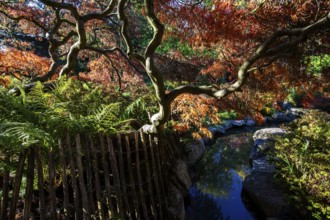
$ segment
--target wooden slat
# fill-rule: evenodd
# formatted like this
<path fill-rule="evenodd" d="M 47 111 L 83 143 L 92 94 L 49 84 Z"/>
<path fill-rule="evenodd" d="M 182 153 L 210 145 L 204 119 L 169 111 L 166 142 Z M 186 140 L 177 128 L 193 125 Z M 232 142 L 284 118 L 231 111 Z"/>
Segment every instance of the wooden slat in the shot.
<path fill-rule="evenodd" d="M 0 199 L 1 205 L 0 219 L 6 219 L 8 206 L 8 202 L 9 196 L 8 198 L 9 190 L 9 169 L 7 166 L 9 165 L 10 161 L 10 156 L 7 154 L 6 153 L 4 161 L 6 166 L 3 174 L 3 178 L 2 195 L 2 202 Z"/>
<path fill-rule="evenodd" d="M 98 162 L 98 155 L 93 142 L 92 138 L 90 138 L 90 146 L 92 157 L 92 164 L 95 182 L 95 186 L 97 202 L 97 206 L 100 220 L 101 219 L 106 219 L 106 216 L 104 206 L 102 203 L 101 188 L 100 180 L 99 175 L 99 170 L 97 160 Z"/>
<path fill-rule="evenodd" d="M 140 158 L 139 153 L 140 155 L 139 148 L 139 134 L 140 133 L 136 132 L 134 134 L 135 145 L 136 165 L 138 181 L 139 195 L 140 200 L 141 202 L 143 214 L 143 219 L 148 219 L 148 213 L 146 204 L 145 195 L 143 188 L 143 182 L 141 173 Z"/>
<path fill-rule="evenodd" d="M 80 135 L 78 133 L 76 136 L 76 144 L 77 152 L 76 156 L 78 173 L 79 185 L 82 199 L 83 213 L 84 219 L 88 220 L 89 218 L 90 220 L 90 212 L 89 203 L 86 190 L 84 179 L 84 176 L 82 162 L 81 158 L 82 154 L 81 147 Z"/>
<path fill-rule="evenodd" d="M 130 182 L 131 192 L 133 199 L 133 205 L 135 202 L 136 206 L 135 208 L 136 212 L 136 215 L 137 219 L 141 219 L 141 215 L 140 211 L 139 202 L 136 192 L 135 183 L 132 168 L 131 152 L 130 148 L 130 144 L 129 139 L 127 135 L 125 135 L 125 144 L 126 148 L 127 164 L 128 170 Z"/>
<path fill-rule="evenodd" d="M 10 207 L 9 214 L 9 219 L 11 220 L 15 218 L 17 203 L 19 195 L 22 178 L 25 162 L 27 152 L 24 150 L 20 155 L 18 160 L 18 164 L 15 177 L 14 183 L 13 194 Z"/>
<path fill-rule="evenodd" d="M 32 147 L 30 147 L 28 151 L 28 158 L 27 177 L 27 181 L 24 198 L 24 204 L 23 215 L 23 219 L 26 220 L 30 219 L 31 215 L 31 211 L 32 199 L 31 200 L 33 193 L 34 173 L 35 161 L 34 148 Z"/>
<path fill-rule="evenodd" d="M 165 148 L 164 151 L 167 152 L 167 158 L 166 158 L 168 162 L 170 162 L 172 165 L 176 159 L 175 152 L 172 148 L 173 143 L 171 143 L 170 142 L 169 147 Z"/>
<path fill-rule="evenodd" d="M 81 211 L 80 207 L 79 198 L 80 196 L 78 188 L 78 182 L 76 176 L 77 176 L 76 171 L 75 164 L 73 159 L 73 155 L 70 137 L 70 135 L 71 134 L 67 133 L 66 138 L 66 147 L 69 151 L 69 156 L 70 168 L 71 172 L 70 173 L 73 190 L 74 206 L 74 216 L 75 220 L 80 220 L 82 219 L 81 215 Z"/>
<path fill-rule="evenodd" d="M 154 180 L 155 185 L 156 189 L 156 193 L 158 201 L 158 205 L 159 219 L 163 219 L 162 204 L 162 200 L 160 192 L 159 182 L 158 179 L 158 175 L 160 172 L 161 171 L 157 169 L 157 166 L 155 161 L 154 150 L 153 139 L 151 135 L 149 135 L 150 155 L 151 154 L 152 169 Z"/>
<path fill-rule="evenodd" d="M 151 212 L 153 219 L 157 219 L 156 213 L 157 213 L 156 207 L 155 204 L 153 189 L 152 184 L 153 186 L 151 175 L 149 160 L 147 149 L 145 136 L 143 132 L 142 130 L 140 133 L 144 156 L 144 160 L 146 164 L 147 179 L 148 185 L 148 192 L 150 200 L 151 206 Z"/>
<path fill-rule="evenodd" d="M 59 150 L 60 156 L 60 161 L 62 169 L 63 188 L 64 199 L 63 204 L 64 209 L 63 211 L 64 217 L 65 219 L 69 219 L 70 214 L 69 211 L 69 188 L 67 177 L 67 172 L 66 159 L 62 141 L 61 139 L 58 139 Z"/>
<path fill-rule="evenodd" d="M 116 210 L 114 207 L 114 205 L 111 196 L 111 191 L 110 178 L 109 167 L 106 158 L 106 154 L 104 142 L 104 136 L 100 134 L 99 139 L 100 137 L 101 153 L 101 158 L 103 166 L 104 176 L 105 183 L 106 187 L 106 191 L 107 201 L 109 208 L 109 214 L 108 212 L 109 218 L 114 218 L 117 214 Z"/>
<path fill-rule="evenodd" d="M 121 139 L 121 135 L 119 133 L 118 136 L 118 145 L 119 151 L 118 155 L 119 163 L 119 170 L 121 182 L 123 196 L 125 203 L 126 209 L 129 213 L 128 212 L 129 216 L 127 217 L 131 218 L 134 213 L 134 212 L 131 208 L 129 203 L 128 198 L 126 187 L 125 172 L 123 158 L 123 151 Z"/>
<path fill-rule="evenodd" d="M 90 208 L 90 212 L 93 217 L 94 217 L 95 211 L 94 197 L 93 184 L 92 166 L 90 153 L 88 145 L 88 140 L 86 137 L 84 143 L 82 146 L 84 149 L 86 161 L 86 167 L 87 185 L 86 187 L 89 204 Z"/>
<path fill-rule="evenodd" d="M 108 136 L 107 137 L 107 143 L 110 159 L 111 166 L 111 170 L 113 175 L 114 181 L 114 185 L 116 189 L 115 191 L 116 193 L 117 201 L 120 215 L 121 219 L 125 219 L 125 210 L 123 204 L 123 199 L 121 186 L 120 181 L 120 176 L 118 171 L 117 160 L 116 156 L 115 155 L 112 139 Z"/>
<path fill-rule="evenodd" d="M 54 159 L 54 155 L 53 148 L 50 148 L 49 152 L 48 153 L 48 166 L 49 180 L 48 178 L 49 186 L 49 193 L 50 209 L 51 220 L 55 220 L 57 219 L 56 212 L 57 203 L 56 205 L 55 185 L 55 174 Z"/>
<path fill-rule="evenodd" d="M 167 140 L 164 136 L 160 136 L 163 134 L 157 134 L 159 135 L 158 139 L 158 143 L 156 147 L 155 148 L 155 152 L 154 150 L 155 156 L 157 169 L 159 170 L 159 181 L 160 188 L 161 198 L 166 198 L 165 184 L 164 180 L 163 175 L 166 176 L 167 170 L 163 169 L 162 164 L 163 163 L 165 159 L 162 155 L 163 150 L 165 146 L 165 140 Z M 160 204 L 160 209 L 162 209 L 167 206 L 166 201 L 166 199 L 162 199 L 164 200 L 160 200 L 165 203 L 164 204 Z M 163 215 L 167 214 L 165 213 L 167 212 L 163 212 Z M 163 216 L 164 218 L 166 217 L 164 216 Z"/>
<path fill-rule="evenodd" d="M 37 174 L 38 172 L 38 182 L 39 200 L 39 206 L 40 220 L 45 220 L 46 218 L 46 208 L 45 199 L 44 184 L 43 171 L 43 167 L 40 155 L 40 149 L 41 148 L 37 147 L 36 152 Z"/>

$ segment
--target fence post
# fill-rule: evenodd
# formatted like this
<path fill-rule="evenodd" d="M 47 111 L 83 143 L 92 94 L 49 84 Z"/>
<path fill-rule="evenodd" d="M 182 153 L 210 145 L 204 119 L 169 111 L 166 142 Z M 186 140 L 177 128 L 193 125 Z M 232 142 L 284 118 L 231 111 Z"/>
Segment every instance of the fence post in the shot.
<path fill-rule="evenodd" d="M 139 206 L 139 202 L 136 193 L 136 191 L 134 179 L 132 168 L 131 153 L 129 139 L 127 135 L 125 135 L 125 144 L 126 150 L 127 162 L 128 172 L 129 176 L 131 189 L 132 192 L 131 192 L 133 199 L 133 211 L 134 209 L 134 199 L 136 203 L 136 211 L 137 219 L 141 219 L 141 216 Z"/>
<path fill-rule="evenodd" d="M 73 158 L 72 146 L 71 145 L 70 135 L 68 132 L 66 135 L 66 141 L 67 149 L 69 149 L 69 159 L 70 167 L 71 173 L 70 171 L 71 177 L 73 190 L 74 204 L 74 212 L 75 220 L 80 220 L 81 218 L 79 204 L 79 194 L 78 185 L 76 177 L 76 171 L 75 164 Z"/>
<path fill-rule="evenodd" d="M 5 157 L 4 161 L 6 166 L 4 171 L 3 178 L 3 186 L 2 191 L 3 195 L 2 202 L 0 201 L 1 202 L 0 219 L 6 219 L 8 206 L 9 183 L 9 170 L 7 166 L 8 164 L 9 166 L 10 158 L 8 154 L 6 154 Z"/>
<path fill-rule="evenodd" d="M 109 218 L 112 218 L 116 216 L 116 214 L 117 214 L 112 201 L 111 195 L 110 176 L 108 164 L 106 160 L 106 153 L 104 143 L 104 136 L 100 134 L 99 136 L 101 145 L 101 158 L 103 166 L 104 176 L 106 188 L 106 194 L 109 207 L 109 214 L 108 212 Z"/>
<path fill-rule="evenodd" d="M 37 147 L 36 152 L 37 171 L 38 177 L 38 181 L 39 199 L 40 219 L 41 220 L 45 220 L 46 218 L 46 209 L 45 200 L 44 183 L 43 172 L 42 163 L 40 155 L 40 149 L 41 148 Z"/>
<path fill-rule="evenodd" d="M 162 202 L 160 192 L 159 183 L 157 175 L 162 171 L 160 170 L 158 170 L 157 167 L 155 160 L 154 151 L 153 139 L 151 135 L 149 135 L 149 139 L 150 151 L 152 163 L 152 168 L 154 179 L 155 184 L 156 188 L 156 192 L 158 200 L 159 218 L 159 219 L 163 219 L 162 206 Z"/>
<path fill-rule="evenodd" d="M 55 188 L 54 190 L 55 184 L 54 182 L 55 178 L 55 174 L 54 159 L 54 155 L 53 148 L 51 147 L 48 153 L 48 166 L 49 180 L 48 178 L 49 184 L 49 192 L 50 210 L 51 218 L 52 220 L 56 220 L 57 219 L 56 212 L 56 208 L 57 204 L 56 199 Z"/>
<path fill-rule="evenodd" d="M 31 213 L 31 209 L 33 192 L 34 174 L 35 158 L 34 151 L 34 147 L 30 147 L 28 151 L 28 158 L 27 177 L 27 181 L 24 198 L 24 203 L 23 218 L 24 220 L 28 220 L 30 217 Z"/>
<path fill-rule="evenodd" d="M 91 164 L 91 157 L 88 144 L 88 138 L 85 137 L 84 142 L 85 144 L 81 147 L 84 147 L 86 161 L 87 167 L 86 171 L 87 183 L 86 182 L 87 186 L 86 185 L 88 200 L 89 200 L 90 212 L 94 219 L 95 211 L 96 211 L 95 208 L 93 188 L 93 178 Z"/>
<path fill-rule="evenodd" d="M 92 138 L 90 138 L 90 147 L 92 154 L 92 165 L 94 173 L 95 185 L 96 194 L 97 202 L 97 206 L 99 214 L 99 218 L 102 219 L 106 219 L 106 213 L 105 215 L 104 205 L 102 204 L 101 189 L 99 174 L 98 164 L 97 163 L 98 159 L 97 152 L 94 146 L 94 144 Z"/>
<path fill-rule="evenodd" d="M 122 189 L 123 195 L 122 195 L 124 199 L 127 210 L 129 215 L 133 215 L 134 212 L 131 209 L 128 200 L 126 188 L 125 173 L 124 169 L 123 156 L 123 152 L 121 139 L 121 135 L 119 133 L 118 136 L 118 142 L 119 152 L 118 156 L 119 162 L 119 167 L 121 182 Z M 130 216 L 131 218 L 133 217 L 131 216 Z"/>
<path fill-rule="evenodd" d="M 140 154 L 139 145 L 139 134 L 140 133 L 136 132 L 134 134 L 135 143 L 136 159 L 137 174 L 138 180 L 139 191 L 141 202 L 143 212 L 144 216 L 144 219 L 148 219 L 148 213 L 146 205 L 145 196 L 145 194 L 143 188 L 143 183 L 141 173 L 140 161 L 139 152 Z"/>
<path fill-rule="evenodd" d="M 14 184 L 13 194 L 9 212 L 9 218 L 7 219 L 11 220 L 15 219 L 16 210 L 20 189 L 24 167 L 27 151 L 25 150 L 22 152 L 21 152 L 19 157 Z"/>
<path fill-rule="evenodd" d="M 64 213 L 65 219 L 69 219 L 69 208 L 68 210 L 69 204 L 69 193 L 67 176 L 66 167 L 66 160 L 63 146 L 62 139 L 59 138 L 58 141 L 60 156 L 60 161 L 62 168 L 63 187 L 64 201 L 63 200 Z"/>
<path fill-rule="evenodd" d="M 163 198 L 164 204 L 165 205 L 160 204 L 162 209 L 167 206 L 166 195 L 165 187 L 164 182 L 165 184 L 163 176 L 167 176 L 167 169 L 163 169 L 162 164 L 167 162 L 167 158 L 162 153 L 165 146 L 166 146 L 164 142 L 165 140 L 168 141 L 168 139 L 165 139 L 164 133 L 160 133 L 159 135 L 158 133 L 158 143 L 156 148 L 155 149 L 155 153 L 157 164 L 157 169 L 158 169 L 160 174 L 159 177 L 159 181 L 161 198 Z M 164 212 L 163 215 L 166 215 L 166 212 Z M 166 217 L 164 216 L 163 216 L 164 218 Z"/>
<path fill-rule="evenodd" d="M 110 137 L 108 135 L 107 138 L 107 142 L 110 160 L 111 165 L 111 169 L 113 176 L 114 179 L 114 183 L 116 190 L 117 201 L 119 209 L 120 217 L 123 219 L 125 219 L 125 210 L 123 204 L 123 197 L 120 180 L 120 176 L 118 170 L 117 162 L 117 158 L 116 158 L 113 146 L 113 143 Z"/>
<path fill-rule="evenodd" d="M 78 172 L 79 184 L 81 193 L 83 208 L 83 213 L 84 219 L 90 219 L 90 212 L 86 189 L 84 181 L 83 170 L 81 156 L 82 155 L 81 146 L 80 136 L 78 133 L 76 136 L 76 140 L 77 156 L 76 154 Z"/>
<path fill-rule="evenodd" d="M 155 206 L 154 195 L 152 186 L 152 182 L 150 168 L 149 160 L 146 143 L 145 136 L 142 130 L 141 129 L 140 133 L 143 150 L 145 163 L 146 163 L 147 178 L 148 186 L 148 191 L 150 199 L 151 207 L 151 212 L 153 219 L 157 219 L 156 215 L 157 211 Z"/>

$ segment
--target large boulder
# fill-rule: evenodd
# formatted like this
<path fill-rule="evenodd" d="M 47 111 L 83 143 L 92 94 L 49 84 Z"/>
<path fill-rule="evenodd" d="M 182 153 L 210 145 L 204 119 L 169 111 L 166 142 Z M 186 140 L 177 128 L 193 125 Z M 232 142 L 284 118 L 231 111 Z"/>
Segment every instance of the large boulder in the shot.
<path fill-rule="evenodd" d="M 214 136 L 217 135 L 225 134 L 225 128 L 221 125 L 211 125 L 213 126 L 209 126 L 208 129 Z"/>
<path fill-rule="evenodd" d="M 200 160 L 204 153 L 205 149 L 205 145 L 203 139 L 201 139 L 188 143 L 185 147 L 185 160 L 188 166 L 190 167 L 194 165 Z"/>
<path fill-rule="evenodd" d="M 254 143 L 254 144 L 250 152 L 249 159 L 252 164 L 252 161 L 260 158 L 264 157 L 267 152 L 274 147 L 274 141 L 269 139 L 257 139 Z"/>
<path fill-rule="evenodd" d="M 256 123 L 251 117 L 247 117 L 245 120 L 245 125 L 249 127 L 251 127 L 255 125 Z"/>
<path fill-rule="evenodd" d="M 183 196 L 181 192 L 177 187 L 172 184 L 170 184 L 167 196 L 168 202 L 168 208 L 167 208 L 169 216 L 167 217 L 170 219 L 184 220 L 185 218 L 185 213 L 184 200 Z"/>
<path fill-rule="evenodd" d="M 281 128 L 264 128 L 266 129 L 261 129 L 256 131 L 253 136 L 254 142 L 254 144 L 250 152 L 249 158 L 251 162 L 254 160 L 264 157 L 266 152 L 267 152 L 273 148 L 275 143 L 275 138 L 280 135 L 284 135 L 287 131 Z"/>
<path fill-rule="evenodd" d="M 286 130 L 285 130 L 281 128 L 276 127 L 272 128 L 266 128 L 258 130 L 254 133 L 253 138 L 255 142 L 257 139 L 268 140 L 274 140 L 275 137 L 279 135 L 282 135 L 286 133 Z"/>
<path fill-rule="evenodd" d="M 280 128 L 267 128 L 256 131 L 253 136 L 255 141 L 249 157 L 250 157 L 252 168 L 252 172 L 247 176 L 243 182 L 243 188 L 248 196 L 268 220 L 303 219 L 309 219 L 305 216 L 301 216 L 297 210 L 290 206 L 286 200 L 288 193 L 285 189 L 285 185 L 278 183 L 275 179 L 275 167 L 269 162 L 269 158 L 265 152 L 271 150 L 275 143 L 275 137 L 279 135 L 284 135 L 286 131 Z"/>
<path fill-rule="evenodd" d="M 174 171 L 174 173 L 176 177 L 177 183 L 176 185 L 180 185 L 184 194 L 187 193 L 188 193 L 189 189 L 191 186 L 192 185 L 190 176 L 189 176 L 187 167 L 186 163 L 182 160 L 177 160 L 175 164 Z"/>
<path fill-rule="evenodd" d="M 233 122 L 232 124 L 233 120 L 225 120 L 222 122 L 222 126 L 226 129 L 225 130 L 229 129 L 233 127 Z"/>
<path fill-rule="evenodd" d="M 233 126 L 240 127 L 244 125 L 245 123 L 245 121 L 243 120 L 233 120 L 232 122 Z"/>
<path fill-rule="evenodd" d="M 296 116 L 289 111 L 287 112 L 278 112 L 273 114 L 271 118 L 269 118 L 269 122 L 277 123 L 290 122 L 294 120 L 295 118 L 296 120 Z"/>
<path fill-rule="evenodd" d="M 287 204 L 285 200 L 285 190 L 279 184 L 274 181 L 274 173 L 270 172 L 253 172 L 246 177 L 243 183 L 244 189 L 250 198 L 253 202 L 264 215 L 268 217 L 276 216 L 280 210 L 284 208 Z"/>
<path fill-rule="evenodd" d="M 282 109 L 285 110 L 289 110 L 295 106 L 291 103 L 287 101 L 284 101 L 282 105 Z"/>
<path fill-rule="evenodd" d="M 265 156 L 260 158 L 252 160 L 252 172 L 264 172 L 273 173 L 275 172 L 275 168 L 273 164 L 269 163 L 269 160 L 267 156 Z"/>
<path fill-rule="evenodd" d="M 189 175 L 186 163 L 183 160 L 179 159 L 174 163 L 174 167 L 172 167 L 172 171 L 175 175 L 171 175 L 170 179 L 169 190 L 167 196 L 168 208 L 167 208 L 169 215 L 169 219 L 175 219 L 184 220 L 185 218 L 184 196 L 187 196 L 192 183 Z"/>

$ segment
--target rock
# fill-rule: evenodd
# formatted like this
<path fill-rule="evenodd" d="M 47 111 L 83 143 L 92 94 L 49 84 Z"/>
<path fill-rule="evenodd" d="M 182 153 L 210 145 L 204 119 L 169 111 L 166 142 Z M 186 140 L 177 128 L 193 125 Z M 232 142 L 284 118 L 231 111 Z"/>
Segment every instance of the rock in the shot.
<path fill-rule="evenodd" d="M 203 140 L 201 139 L 200 139 L 187 144 L 185 148 L 186 154 L 186 161 L 188 166 L 192 166 L 196 164 L 201 158 L 202 157 L 205 150 L 205 145 Z"/>
<path fill-rule="evenodd" d="M 296 116 L 290 112 L 277 112 L 279 113 L 274 113 L 271 118 L 272 122 L 279 123 L 286 122 L 290 122 L 294 120 L 295 118 L 296 120 Z"/>
<path fill-rule="evenodd" d="M 253 172 L 247 176 L 243 182 L 243 187 L 247 194 L 265 216 L 269 217 L 274 216 L 278 213 L 280 209 L 286 206 L 285 197 L 285 192 L 281 185 L 277 184 L 274 179 L 274 173 L 268 172 Z"/>
<path fill-rule="evenodd" d="M 309 109 L 299 108 L 291 108 L 290 111 L 290 113 L 294 115 L 295 117 L 299 117 L 306 113 L 310 111 Z"/>
<path fill-rule="evenodd" d="M 211 145 L 213 138 L 208 137 L 204 137 L 202 138 L 204 145 Z"/>
<path fill-rule="evenodd" d="M 275 143 L 275 137 L 280 135 L 284 135 L 287 131 L 281 128 L 264 128 L 266 129 L 261 129 L 256 131 L 253 136 L 254 142 L 254 144 L 250 152 L 249 157 L 250 161 L 253 167 L 255 165 L 260 167 L 256 169 L 260 169 L 263 171 L 268 168 L 271 168 L 271 166 L 267 166 L 266 164 L 268 160 L 268 157 L 266 157 L 266 153 L 270 151 L 274 147 Z M 261 159 L 259 158 L 263 158 L 263 160 L 255 161 L 256 160 Z M 260 168 L 263 166 L 265 168 Z M 251 168 L 254 169 L 254 167 Z"/>
<path fill-rule="evenodd" d="M 287 131 L 281 128 L 265 128 L 256 131 L 253 136 L 254 141 L 256 141 L 258 139 L 266 140 L 269 139 L 274 140 L 274 136 L 275 137 L 279 135 L 284 135 L 286 132 Z"/>
<path fill-rule="evenodd" d="M 212 133 L 213 136 L 217 134 L 218 132 L 218 131 L 216 126 L 210 126 L 209 128 L 208 126 L 208 130 Z"/>
<path fill-rule="evenodd" d="M 270 164 L 267 156 L 265 156 L 260 158 L 259 158 L 252 161 L 252 172 L 264 172 L 273 173 L 275 172 L 275 168 L 274 165 Z"/>
<path fill-rule="evenodd" d="M 327 97 L 317 96 L 314 99 L 314 105 L 316 109 L 319 109 L 326 112 L 330 113 L 330 98 Z"/>
<path fill-rule="evenodd" d="M 191 182 L 190 176 L 189 176 L 187 167 L 186 163 L 182 160 L 177 160 L 175 164 L 174 171 L 175 174 L 177 179 L 180 184 L 184 189 L 184 190 L 188 192 L 190 187 L 191 187 L 192 183 Z"/>
<path fill-rule="evenodd" d="M 216 128 L 217 128 L 217 132 L 220 134 L 225 134 L 225 128 L 221 125 L 217 125 Z"/>
<path fill-rule="evenodd" d="M 224 121 L 222 125 L 225 129 L 225 130 L 229 129 L 233 127 L 232 120 L 228 120 Z"/>
<path fill-rule="evenodd" d="M 255 125 L 256 123 L 254 120 L 250 119 L 246 119 L 245 121 L 245 125 L 251 127 Z"/>
<path fill-rule="evenodd" d="M 184 199 L 179 189 L 178 189 L 172 184 L 171 183 L 168 192 L 168 213 L 172 216 L 168 218 L 171 219 L 185 220 L 185 214 Z"/>
<path fill-rule="evenodd" d="M 244 120 L 233 120 L 232 123 L 233 126 L 241 127 L 242 126 L 245 124 Z"/>
<path fill-rule="evenodd" d="M 290 102 L 286 101 L 284 101 L 282 105 L 282 109 L 285 110 L 289 110 L 293 107 L 294 107 Z"/>
<path fill-rule="evenodd" d="M 208 126 L 208 130 L 214 135 L 226 134 L 225 133 L 225 128 L 223 126 L 219 125 L 214 125 L 209 127 Z"/>
<path fill-rule="evenodd" d="M 255 140 L 254 144 L 250 152 L 249 157 L 250 161 L 252 161 L 265 156 L 265 152 L 266 153 L 271 149 L 274 147 L 275 143 L 273 140 L 269 139 L 258 139 L 256 140 Z"/>
<path fill-rule="evenodd" d="M 289 205 L 289 203 L 285 200 L 288 196 L 283 184 L 276 183 L 274 176 L 275 174 L 275 167 L 269 161 L 269 159 L 265 152 L 270 150 L 275 144 L 274 137 L 285 134 L 286 130 L 279 128 L 267 128 L 256 131 L 253 136 L 255 142 L 249 157 L 252 165 L 252 172 L 247 176 L 243 182 L 243 188 L 248 196 L 263 214 L 268 219 L 276 220 L 295 219 L 308 219 L 308 217 L 301 215 L 299 211 Z"/>

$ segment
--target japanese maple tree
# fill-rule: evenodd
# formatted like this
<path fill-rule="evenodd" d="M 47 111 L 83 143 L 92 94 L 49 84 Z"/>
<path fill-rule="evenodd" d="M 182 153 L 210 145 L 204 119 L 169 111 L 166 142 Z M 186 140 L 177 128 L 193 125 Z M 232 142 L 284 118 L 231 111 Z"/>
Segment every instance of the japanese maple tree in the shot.
<path fill-rule="evenodd" d="M 155 132 L 163 127 L 170 118 L 172 111 L 186 111 L 182 103 L 197 102 L 191 95 L 204 95 L 218 99 L 211 101 L 202 97 L 205 102 L 194 106 L 200 113 L 183 114 L 182 118 L 188 123 L 217 110 L 214 106 L 221 107 L 221 102 L 231 107 L 246 110 L 251 103 L 258 104 L 254 109 L 260 108 L 271 99 L 283 99 L 286 93 L 285 89 L 289 84 L 312 89 L 329 87 L 329 76 L 327 72 L 315 76 L 307 71 L 306 60 L 310 54 L 324 54 L 329 52 L 329 40 L 328 35 L 330 24 L 330 3 L 326 1 L 305 0 L 284 2 L 280 1 L 188 0 L 144 0 L 143 2 L 134 0 L 100 0 L 96 1 L 46 0 L 26 0 L 0 2 L 0 18 L 3 30 L 30 36 L 47 41 L 49 58 L 36 58 L 31 49 L 22 47 L 21 52 L 11 47 L 1 52 L 1 74 L 8 73 L 20 78 L 19 74 L 29 77 L 30 85 L 37 81 L 46 82 L 56 75 L 81 75 L 79 68 L 84 64 L 86 73 L 90 68 L 90 74 L 83 77 L 95 80 L 100 79 L 108 74 L 108 83 L 119 82 L 119 91 L 128 86 L 130 79 L 138 84 L 143 82 L 143 77 L 147 75 L 153 87 L 160 111 L 150 118 L 151 125 L 144 125 L 145 132 Z M 171 37 L 189 45 L 198 53 L 206 48 L 218 53 L 217 58 L 207 56 L 202 59 L 184 61 L 202 66 L 201 74 L 208 76 L 209 81 L 204 85 L 198 80 L 193 80 L 188 84 L 169 90 L 165 86 L 163 67 L 159 61 L 158 51 Z M 22 65 L 12 66 L 12 53 L 19 54 Z M 279 93 L 265 99 L 264 94 L 271 91 Z M 172 102 L 176 102 L 179 109 L 171 108 Z M 166 56 L 173 56 L 172 50 Z M 230 95 L 226 100 L 221 98 Z M 177 74 L 190 74 L 180 72 Z M 178 96 L 182 101 L 178 102 Z"/>

